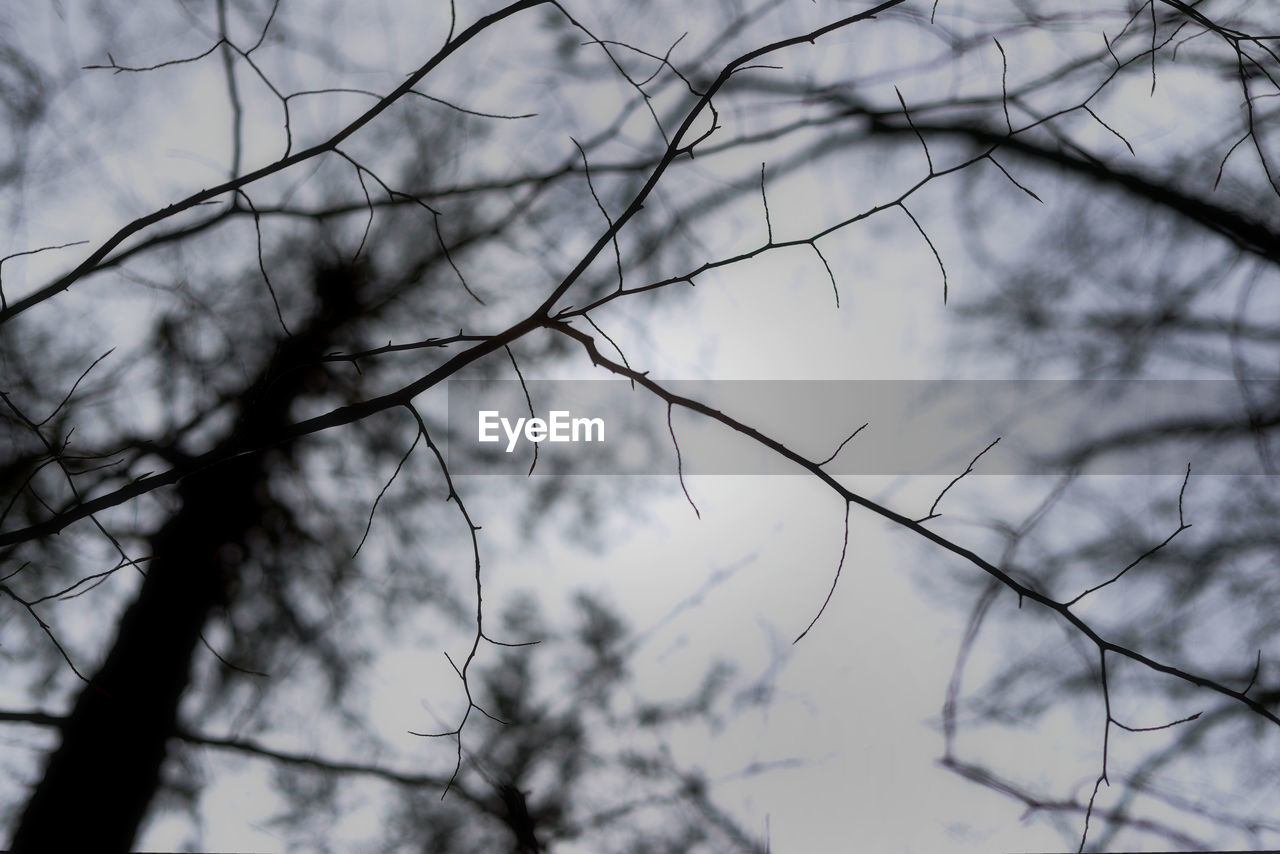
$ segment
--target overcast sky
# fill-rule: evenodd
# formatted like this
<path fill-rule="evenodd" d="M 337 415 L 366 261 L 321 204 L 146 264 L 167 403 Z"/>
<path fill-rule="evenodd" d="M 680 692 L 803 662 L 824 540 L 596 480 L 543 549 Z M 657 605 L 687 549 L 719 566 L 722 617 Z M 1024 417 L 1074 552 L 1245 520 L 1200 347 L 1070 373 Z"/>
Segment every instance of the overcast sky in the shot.
<path fill-rule="evenodd" d="M 556 504 L 541 521 L 510 509 L 532 489 L 524 476 L 459 477 L 472 516 L 483 526 L 486 604 L 496 614 L 519 594 L 534 591 L 552 619 L 567 614 L 573 590 L 587 588 L 615 606 L 643 641 L 631 657 L 637 697 L 674 698 L 692 691 L 711 663 L 727 659 L 746 684 L 767 685 L 769 699 L 730 718 L 722 729 L 696 725 L 670 730 L 672 755 L 717 780 L 716 799 L 777 851 L 1043 851 L 1064 849 L 1064 836 L 1047 820 L 1024 821 L 1020 804 L 941 769 L 941 707 L 976 590 L 955 580 L 977 571 L 877 516 L 852 508 L 843 563 L 846 506 L 829 490 L 804 476 L 607 476 L 593 532 L 584 538 L 572 509 Z M 805 249 L 777 252 L 707 274 L 672 299 L 622 300 L 597 314 L 637 368 L 660 380 L 822 380 L 1003 379 L 1019 376 L 1017 361 L 973 346 L 974 324 L 955 309 L 991 283 L 962 245 L 970 234 L 956 218 L 955 193 L 994 193 L 993 184 L 956 182 L 911 201 L 948 271 L 951 305 L 943 305 L 939 262 L 910 221 L 893 209 L 823 245 L 838 284 L 839 306 L 822 261 Z M 219 64 L 210 62 L 151 75 L 88 74 L 70 79 L 48 127 L 31 141 L 40 165 L 6 201 L 12 228 L 0 254 L 76 240 L 99 240 L 125 221 L 224 178 L 229 158 L 226 102 Z M 753 197 L 702 224 L 699 236 L 713 257 L 773 231 L 783 240 L 893 198 L 888 189 L 922 170 L 919 150 L 888 163 L 869 157 L 833 172 L 829 161 L 770 179 L 771 223 Z M 961 735 L 960 748 L 1071 797 L 1087 798 L 1099 768 L 1102 722 L 1087 699 L 1028 728 Z M 432 728 L 458 686 L 440 651 L 388 636 L 385 651 L 362 676 L 371 727 L 385 742 L 420 757 L 425 745 L 407 731 Z M 265 771 L 210 755 L 200 810 L 208 850 L 284 851 L 265 821 L 276 807 Z M 1016 521 L 1052 488 L 1053 479 L 983 476 L 980 469 L 949 492 L 933 528 L 995 558 L 1002 539 L 982 524 L 993 515 Z M 387 2 L 367 17 L 347 9 L 333 25 L 351 24 L 342 49 L 354 62 L 341 81 L 382 91 L 421 60 L 422 46 L 404 12 Z M 853 29 L 787 61 L 815 73 L 908 65 L 934 46 L 915 30 L 888 20 L 883 30 Z M 918 447 L 921 455 L 960 460 L 951 474 L 848 476 L 862 493 L 918 519 L 991 436 L 957 437 L 950 424 L 937 424 L 935 445 Z M 474 109 L 517 112 L 532 92 L 572 101 L 577 92 L 549 92 L 496 41 L 477 44 L 479 74 L 445 76 L 442 91 L 463 95 Z M 1159 149 L 1171 94 L 1121 93 L 1109 104 L 1135 141 Z M 92 317 L 125 349 L 153 322 L 163 301 L 141 288 L 111 299 L 112 314 Z M 27 11 L 22 29 L 64 43 L 68 68 L 106 59 L 80 54 L 94 25 L 78 3 L 40 23 Z M 1014 224 L 1001 233 L 1012 243 L 1049 226 L 1057 187 L 1048 179 L 1036 185 L 1044 205 L 1005 185 L 998 200 Z M 279 105 L 260 93 L 247 101 L 245 164 L 258 165 L 280 154 Z M 923 100 L 933 86 L 963 92 L 972 73 L 999 81 L 999 53 L 904 81 L 907 96 Z M 786 143 L 699 166 L 698 180 L 727 187 L 764 160 L 786 161 Z M 68 264 L 51 253 L 4 266 L 6 292 L 24 293 Z M 138 64 L 189 53 L 200 38 L 183 38 L 178 6 Z M 823 2 L 763 24 L 755 34 L 793 33 L 853 7 Z M 333 96 L 334 114 L 299 99 L 295 130 L 300 140 L 361 102 L 358 96 Z M 174 813 L 155 821 L 137 847 L 152 851 L 180 845 L 191 833 L 187 818 Z M 776 412 L 790 439 L 848 435 L 859 424 L 814 426 L 803 411 Z M 95 111 L 94 91 L 135 86 L 129 123 Z M 601 377 L 580 352 L 528 379 Z M 970 669 L 988 676 L 1003 661 L 1005 632 L 976 648 Z M 1046 621 L 1019 624 L 1024 649 L 1062 643 L 1062 633 Z M 595 80 L 580 114 L 609 116 L 620 94 Z M 543 259 L 551 269 L 589 244 L 593 235 L 562 235 Z M 1177 471 L 1127 483 L 1144 495 L 1177 495 Z M 1016 59 L 1021 80 L 1057 56 L 1035 57 L 1036 36 L 1027 36 Z M 135 49 L 147 25 L 122 12 L 120 41 Z M 1193 78 L 1180 81 L 1184 108 L 1205 92 Z M 841 578 L 819 622 L 796 644 L 828 595 L 838 566 Z M 72 303 L 56 309 L 70 323 L 95 311 Z M 373 812 L 348 819 L 353 838 L 369 830 Z M 488 158 L 498 144 L 477 131 L 474 147 Z M 557 128 L 529 130 L 529 152 Z M 87 129 L 80 140 L 55 131 L 77 123 Z M 421 406 L 442 413 L 443 388 Z M 741 775 L 755 763 L 778 763 L 768 773 Z M 145 425 L 156 415 L 142 406 L 130 416 Z M 996 600 L 1006 614 L 1018 606 L 1011 593 Z M 70 625 L 71 645 L 93 647 Z M 39 758 L 31 752 L 11 762 L 31 767 Z M 524 307 L 495 305 L 489 319 Z M 705 21 L 665 26 L 675 35 Z"/>

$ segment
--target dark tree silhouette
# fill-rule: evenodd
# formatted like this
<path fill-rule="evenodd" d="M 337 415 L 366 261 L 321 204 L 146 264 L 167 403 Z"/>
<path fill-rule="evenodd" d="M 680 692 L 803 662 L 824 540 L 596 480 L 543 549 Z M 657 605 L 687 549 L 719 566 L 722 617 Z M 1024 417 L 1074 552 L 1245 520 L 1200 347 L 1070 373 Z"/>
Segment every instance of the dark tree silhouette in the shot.
<path fill-rule="evenodd" d="M 307 324 L 282 343 L 263 372 L 240 396 L 233 426 L 216 447 L 230 462 L 186 476 L 177 489 L 180 506 L 151 539 L 144 579 L 131 605 L 122 615 L 105 661 L 89 679 L 70 714 L 59 724 L 60 743 L 25 808 L 12 843 L 19 850 L 75 849 L 91 843 L 112 851 L 128 849 L 157 787 L 168 740 L 177 733 L 179 701 L 187 688 L 201 633 L 214 609 L 228 604 L 238 567 L 236 558 L 256 535 L 275 541 L 289 533 L 280 523 L 287 518 L 265 491 L 268 471 L 289 467 L 289 447 L 269 448 L 270 438 L 289 422 L 291 409 L 316 373 L 315 355 L 332 347 L 344 325 L 361 316 L 362 273 L 356 268 L 318 270 L 314 276 L 315 306 Z M 77 823 L 66 821 L 66 804 L 83 804 Z"/>

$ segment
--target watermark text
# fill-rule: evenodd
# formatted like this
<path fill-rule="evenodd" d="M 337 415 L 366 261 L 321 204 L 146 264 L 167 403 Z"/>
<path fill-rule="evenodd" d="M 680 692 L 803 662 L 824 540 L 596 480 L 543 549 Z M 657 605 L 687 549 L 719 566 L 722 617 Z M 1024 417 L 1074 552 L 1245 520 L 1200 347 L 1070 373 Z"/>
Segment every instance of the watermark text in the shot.
<path fill-rule="evenodd" d="M 572 417 L 568 410 L 551 410 L 546 420 L 536 417 L 515 419 L 514 424 L 497 410 L 479 410 L 478 415 L 478 442 L 492 443 L 501 441 L 500 430 L 507 438 L 506 453 L 513 452 L 521 436 L 531 442 L 603 442 L 605 437 L 605 423 L 603 418 Z"/>

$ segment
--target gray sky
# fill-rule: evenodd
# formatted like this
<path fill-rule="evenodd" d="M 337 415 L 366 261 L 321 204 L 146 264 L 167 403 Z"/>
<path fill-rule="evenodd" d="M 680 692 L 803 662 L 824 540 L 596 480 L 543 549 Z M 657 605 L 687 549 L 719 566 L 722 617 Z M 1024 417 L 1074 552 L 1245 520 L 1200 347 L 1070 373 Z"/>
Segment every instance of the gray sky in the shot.
<path fill-rule="evenodd" d="M 486 601 L 493 614 L 522 591 L 535 591 L 552 619 L 568 614 L 570 592 L 581 587 L 601 593 L 645 639 L 632 659 L 636 697 L 680 697 L 717 659 L 731 662 L 748 682 L 763 677 L 772 697 L 714 730 L 700 723 L 667 732 L 674 757 L 719 781 L 716 799 L 777 851 L 1025 851 L 1062 849 L 1064 837 L 1046 820 L 1022 821 L 1022 806 L 937 766 L 944 747 L 938 719 L 972 597 L 962 598 L 955 577 L 978 571 L 854 507 L 840 582 L 814 631 L 793 646 L 826 597 L 842 553 L 845 505 L 807 477 L 696 477 L 674 478 L 617 480 L 600 493 L 637 496 L 600 516 L 592 550 L 574 542 L 573 521 L 557 506 L 530 539 L 510 496 L 527 501 L 525 478 L 461 478 L 469 510 L 482 526 Z M 974 326 L 954 306 L 983 292 L 997 276 L 967 254 L 957 196 L 988 198 L 1002 243 L 1032 245 L 1076 199 L 1049 177 L 1035 184 L 1039 204 L 1013 186 L 957 177 L 927 186 L 909 202 L 946 267 L 951 306 L 943 306 L 939 261 L 902 209 L 889 209 L 820 243 L 837 285 L 839 308 L 821 258 L 799 246 L 704 274 L 671 299 L 622 299 L 594 314 L 637 368 L 659 379 L 738 380 L 993 379 L 1062 374 L 1062 365 L 1033 366 L 964 345 Z M 31 143 L 36 165 L 5 203 L 12 228 L 2 253 L 78 240 L 99 241 L 122 223 L 224 178 L 230 158 L 221 66 L 210 60 L 141 75 L 100 72 L 76 75 Z M 699 222 L 690 241 L 712 258 L 733 254 L 768 238 L 795 239 L 896 197 L 926 169 L 922 150 L 900 148 L 820 161 L 768 179 L 771 222 L 752 194 Z M 526 64 L 553 38 L 529 18 L 521 50 L 504 50 L 501 37 L 478 43 L 470 65 L 441 74 L 439 97 L 464 97 L 469 109 L 514 113 L 536 98 L 577 103 L 529 121 L 525 150 L 500 133 L 477 132 L 467 151 L 485 165 L 501 154 L 516 164 L 574 130 L 556 123 L 570 114 L 587 126 L 610 119 L 628 87 L 587 80 L 589 95 L 547 87 L 555 67 Z M 975 50 L 925 73 L 897 73 L 940 48 L 928 31 L 887 16 L 786 56 L 787 73 L 820 80 L 890 69 L 868 85 L 874 102 L 898 79 L 910 103 L 1000 86 L 1000 52 Z M 441 652 L 466 643 L 462 634 L 427 649 L 413 633 L 386 636 L 385 651 L 362 676 L 371 730 L 405 762 L 423 761 L 432 746 L 405 734 L 447 716 L 457 682 Z M 1088 697 L 1026 727 L 962 734 L 960 747 L 1067 797 L 1086 799 L 1099 770 L 1103 718 Z M 386 91 L 443 36 L 437 9 L 421 21 L 385 2 L 368 13 L 335 3 L 324 24 L 351 30 L 340 43 L 351 64 L 338 70 L 301 50 L 277 70 L 316 84 Z M 1202 136 L 1222 81 L 1171 72 L 1152 93 L 1128 78 L 1104 101 L 1108 123 L 1152 160 Z M 211 850 L 283 851 L 265 820 L 277 806 L 262 768 L 210 754 L 200 804 L 204 845 Z M 934 529 L 994 558 L 1002 545 L 985 518 L 1020 519 L 1053 484 L 1049 479 L 967 478 L 948 495 Z M 101 283 L 89 282 L 90 302 L 57 301 L 56 317 L 89 323 L 127 351 L 165 308 L 167 298 L 142 286 L 104 297 Z M 177 5 L 159 11 L 162 26 L 123 12 L 117 42 L 131 46 L 137 65 L 189 54 L 202 37 L 185 35 L 179 20 L 209 15 Z M 798 143 L 785 140 L 690 166 L 667 201 L 687 201 L 697 189 L 734 186 L 765 162 L 784 164 Z M 64 13 L 18 12 L 23 30 L 67 46 L 67 68 L 104 61 L 84 6 L 68 3 Z M 1011 87 L 1027 81 L 1097 33 L 1083 26 L 1078 35 L 1007 34 Z M 544 273 L 584 250 L 595 232 L 568 236 L 471 272 L 489 297 L 504 292 L 500 272 Z M 863 494 L 923 518 L 951 476 L 847 477 Z M 267 163 L 282 152 L 279 103 L 246 83 L 244 164 Z M 295 149 L 370 103 L 364 94 L 331 94 L 294 100 Z M 1061 642 L 1062 633 L 1046 620 L 994 631 L 969 665 L 977 675 L 993 673 L 1011 637 L 1028 649 Z M 87 251 L 80 247 L 5 264 L 5 293 L 26 293 Z M 821 1 L 766 19 L 743 44 L 805 29 L 854 7 Z M 174 813 L 154 822 L 138 848 L 160 850 L 189 838 L 188 820 Z M 71 649 L 94 649 L 92 613 L 77 621 L 72 602 L 59 624 Z M 1175 496 L 1180 478 L 1167 473 L 1149 481 L 1098 481 L 1098 488 Z M 602 161 L 653 141 L 647 114 L 638 113 Z M 539 373 L 538 379 L 600 377 L 578 354 Z M 378 827 L 378 808 L 344 816 L 343 828 L 357 840 Z M 1072 127 L 1074 137 L 1109 152 L 1122 144 L 1104 127 Z M 268 183 L 273 192 L 302 200 L 317 189 L 299 174 Z M 128 121 L 94 107 L 95 92 L 113 104 L 121 87 L 130 87 Z M 139 426 L 155 422 L 156 393 L 147 391 L 129 417 Z M 476 323 L 499 322 L 526 305 L 493 301 Z M 399 156 L 368 134 L 351 143 L 370 158 Z M 84 609 L 120 606 L 130 590 L 125 586 Z M 1064 108 L 1080 100 L 1074 81 L 1056 93 Z M 443 388 L 425 394 L 422 408 L 441 412 Z M 212 266 L 240 263 L 213 248 L 203 254 Z M 707 24 L 664 21 L 671 37 Z M 786 767 L 736 779 L 757 761 Z M 441 544 L 443 556 L 469 554 L 461 541 Z M 371 559 L 384 559 L 394 544 L 374 541 Z M 299 734 L 290 749 L 326 748 Z M 1164 531 L 1178 520 L 1158 517 L 1142 522 Z M 910 13 L 924 18 L 932 3 L 908 3 Z M 9 707 L 31 705 L 5 691 Z M 940 164 L 956 153 L 937 146 Z"/>

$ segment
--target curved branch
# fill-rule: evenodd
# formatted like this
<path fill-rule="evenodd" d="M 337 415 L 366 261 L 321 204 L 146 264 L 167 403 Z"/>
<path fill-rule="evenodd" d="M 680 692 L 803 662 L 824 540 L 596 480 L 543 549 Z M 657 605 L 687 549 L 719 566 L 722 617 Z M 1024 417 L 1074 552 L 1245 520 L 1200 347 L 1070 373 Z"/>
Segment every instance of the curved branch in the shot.
<path fill-rule="evenodd" d="M 1076 174 L 1098 184 L 1120 188 L 1145 201 L 1173 212 L 1228 240 L 1242 250 L 1276 264 L 1280 264 L 1280 232 L 1262 222 L 1154 180 L 1138 172 L 1120 168 L 1043 145 L 1021 135 L 1013 135 L 976 124 L 954 123 L 923 123 L 916 119 L 913 127 L 898 125 L 874 115 L 869 128 L 874 134 L 919 134 L 959 138 L 985 146 L 1001 148 Z"/>
<path fill-rule="evenodd" d="M 459 48 L 493 25 L 524 10 L 548 3 L 553 0 L 518 0 L 504 8 L 482 18 L 446 44 L 424 64 L 406 78 L 402 84 L 328 139 L 244 175 L 190 195 L 180 201 L 132 221 L 118 230 L 72 270 L 45 286 L 0 310 L 0 324 L 64 291 L 94 268 L 127 239 L 151 226 L 197 206 L 333 150 L 344 141 L 372 121 L 407 94 L 428 74 Z"/>
<path fill-rule="evenodd" d="M 772 438 L 722 412 L 697 401 L 669 391 L 649 377 L 610 360 L 602 354 L 591 337 L 568 324 L 552 321 L 547 326 L 582 344 L 594 364 L 644 387 L 671 406 L 680 406 L 715 420 L 803 468 L 848 502 L 854 503 L 930 541 L 987 573 L 1023 599 L 1028 599 L 1057 614 L 1093 643 L 1101 654 L 1112 653 L 1130 659 L 1152 670 L 1231 698 L 1267 720 L 1280 726 L 1280 717 L 1260 702 L 1219 682 L 1156 660 L 1106 638 L 1064 604 L 1020 582 L 981 556 L 909 518 L 844 486 L 818 464 Z"/>

